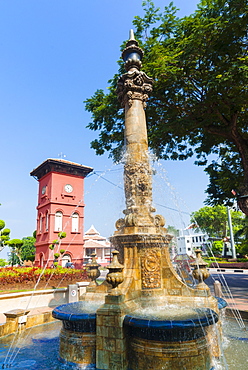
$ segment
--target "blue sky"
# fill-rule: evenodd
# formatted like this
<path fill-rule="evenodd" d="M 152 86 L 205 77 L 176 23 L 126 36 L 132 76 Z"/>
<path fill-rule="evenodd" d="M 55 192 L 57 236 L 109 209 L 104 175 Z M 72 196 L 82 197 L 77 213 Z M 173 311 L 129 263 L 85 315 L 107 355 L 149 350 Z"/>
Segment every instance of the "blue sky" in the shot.
<path fill-rule="evenodd" d="M 85 180 L 85 227 L 86 231 L 93 223 L 101 234 L 107 237 L 113 234 L 115 221 L 121 216 L 124 208 L 124 198 L 122 189 L 122 167 L 113 164 L 107 154 L 99 158 L 90 147 L 90 141 L 97 137 L 97 133 L 89 131 L 86 126 L 90 119 L 89 113 L 85 112 L 83 101 L 90 96 L 99 88 L 106 89 L 108 81 L 118 69 L 117 62 L 120 55 L 120 44 L 128 37 L 134 16 L 143 14 L 141 0 L 4 0 L 0 0 L 0 116 L 1 140 L 0 219 L 4 219 L 7 227 L 11 229 L 11 238 L 21 238 L 32 234 L 36 226 L 36 211 L 38 183 L 30 176 L 30 172 L 47 158 L 58 158 L 58 153 L 63 153 L 68 160 L 93 167 L 100 178 L 95 174 Z M 193 159 L 185 162 L 163 162 L 156 164 L 157 174 L 154 179 L 154 202 L 158 212 L 165 216 L 168 224 L 181 228 L 189 222 L 188 214 L 202 207 L 205 196 L 204 191 L 209 180 L 202 169 L 193 165 Z M 190 14 L 196 9 L 197 0 L 186 1 L 179 0 L 174 3 L 180 9 L 179 16 Z M 169 1 L 155 0 L 156 5 L 160 7 L 168 5 Z M 2 251 L 0 258 L 4 258 L 7 251 Z"/>

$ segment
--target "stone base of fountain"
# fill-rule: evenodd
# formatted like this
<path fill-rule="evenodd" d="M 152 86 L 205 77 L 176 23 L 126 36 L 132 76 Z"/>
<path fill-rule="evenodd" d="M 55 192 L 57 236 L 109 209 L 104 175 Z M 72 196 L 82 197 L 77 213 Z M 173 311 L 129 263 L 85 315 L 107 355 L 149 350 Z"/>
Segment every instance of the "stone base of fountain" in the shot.
<path fill-rule="evenodd" d="M 63 321 L 63 326 L 60 333 L 60 339 L 59 358 L 60 362 L 75 368 L 82 369 L 96 369 L 96 309 L 104 302 L 98 301 L 97 303 L 91 302 L 79 302 L 81 301 L 59 306 L 53 310 L 53 317 Z"/>
<path fill-rule="evenodd" d="M 209 308 L 193 308 L 188 300 L 188 307 L 183 307 L 179 304 L 161 304 L 166 301 L 166 297 L 159 300 L 142 298 L 137 301 L 132 300 L 126 303 L 124 295 L 106 295 L 104 304 L 91 301 L 87 302 L 82 301 L 57 307 L 53 312 L 53 316 L 63 321 L 63 328 L 60 335 L 60 345 L 59 358 L 62 363 L 81 369 L 146 370 L 151 369 L 162 370 L 179 370 L 183 369 L 198 370 L 210 370 L 212 357 L 219 357 L 219 349 L 214 337 L 213 325 L 218 321 L 218 314 Z M 224 307 L 224 301 L 220 299 L 219 308 Z"/>
<path fill-rule="evenodd" d="M 153 368 L 157 370 L 170 370 L 189 369 L 193 370 L 204 369 L 210 369 L 211 365 L 211 357 L 205 329 L 218 321 L 218 316 L 213 310 L 199 309 L 188 309 L 181 311 L 179 315 L 176 312 L 177 308 L 164 307 L 163 311 L 157 311 L 161 318 L 155 319 L 156 311 L 151 315 L 146 314 L 143 319 L 142 309 L 130 315 L 126 315 L 124 321 L 124 326 L 127 331 L 127 338 L 129 358 L 129 370 L 147 370 Z M 165 316 L 176 316 L 174 320 L 162 319 L 161 314 Z"/>
<path fill-rule="evenodd" d="M 174 370 L 189 369 L 193 370 L 204 369 L 211 369 L 211 357 L 208 350 L 208 344 L 205 338 L 184 342 L 173 343 L 169 342 L 153 341 L 143 339 L 135 337 L 130 340 L 128 348 L 129 354 L 129 370 L 141 370 L 139 369 L 148 370 L 152 369 L 161 370 Z"/>
<path fill-rule="evenodd" d="M 99 286 L 96 284 L 82 297 L 83 301 L 56 308 L 53 316 L 63 321 L 64 329 L 61 338 L 60 349 L 60 357 L 68 363 L 74 363 L 80 366 L 94 366 L 93 360 L 95 357 L 95 365 L 97 370 L 128 370 L 163 369 L 211 370 L 211 357 L 220 357 L 220 350 L 214 328 L 214 324 L 218 321 L 218 301 L 210 295 L 209 289 L 205 284 L 205 289 L 193 289 L 184 284 L 173 268 L 169 258 L 168 245 L 169 237 L 157 235 L 115 235 L 111 241 L 120 252 L 120 260 L 125 265 L 124 280 L 117 288 L 106 282 Z M 89 316 L 86 311 L 91 307 L 91 319 L 94 315 L 94 324 L 96 336 L 95 343 L 92 336 L 86 336 L 90 332 L 87 328 Z M 110 282 L 118 278 L 122 282 L 120 270 L 109 274 L 114 279 L 107 278 Z M 112 271 L 122 268 L 115 262 Z M 81 340 L 82 345 L 81 352 L 78 344 Z M 78 333 L 81 329 L 82 334 L 81 339 Z M 151 310 L 143 315 L 146 309 Z M 187 311 L 181 313 L 182 308 Z M 221 332 L 218 326 L 216 331 Z"/>
<path fill-rule="evenodd" d="M 73 368 L 86 369 L 96 369 L 96 333 L 92 333 L 76 332 L 62 329 L 60 333 L 60 342 L 59 357 L 59 361 Z"/>

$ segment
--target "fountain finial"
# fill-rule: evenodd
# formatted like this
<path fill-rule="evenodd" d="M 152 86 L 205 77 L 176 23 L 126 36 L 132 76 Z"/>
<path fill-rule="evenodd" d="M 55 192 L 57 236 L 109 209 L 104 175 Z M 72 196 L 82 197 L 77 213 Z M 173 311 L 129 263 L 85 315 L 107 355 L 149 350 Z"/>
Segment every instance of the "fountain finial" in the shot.
<path fill-rule="evenodd" d="M 129 42 L 131 40 L 135 40 L 136 41 L 134 36 L 134 32 L 133 29 L 130 29 L 129 34 Z"/>
<path fill-rule="evenodd" d="M 141 60 L 144 54 L 142 49 L 138 46 L 138 42 L 135 38 L 133 29 L 131 29 L 129 35 L 129 39 L 126 44 L 126 48 L 124 49 L 122 53 L 122 57 L 125 63 L 125 69 L 128 71 L 133 68 L 140 70 L 142 66 Z"/>

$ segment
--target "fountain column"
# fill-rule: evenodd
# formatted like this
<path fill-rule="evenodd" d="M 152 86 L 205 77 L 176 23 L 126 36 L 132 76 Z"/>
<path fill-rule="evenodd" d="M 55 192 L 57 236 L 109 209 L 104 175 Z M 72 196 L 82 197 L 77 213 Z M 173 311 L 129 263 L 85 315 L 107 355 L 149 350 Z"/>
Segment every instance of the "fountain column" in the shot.
<path fill-rule="evenodd" d="M 168 245 L 172 237 L 166 231 L 164 218 L 156 214 L 152 202 L 152 171 L 149 160 L 145 110 L 148 93 L 152 91 L 152 79 L 140 70 L 143 53 L 131 31 L 130 38 L 122 54 L 125 64 L 126 72 L 118 80 L 117 93 L 125 110 L 125 141 L 126 149 L 124 169 L 124 183 L 126 202 L 123 218 L 117 220 L 115 234 L 109 239 L 115 248 L 113 261 L 108 267 L 109 273 L 101 286 L 93 282 L 75 309 L 75 315 L 70 314 L 73 308 L 70 304 L 53 311 L 56 317 L 64 321 L 64 329 L 63 333 L 70 343 L 75 339 L 79 345 L 72 345 L 68 351 L 62 346 L 65 341 L 61 340 L 62 345 L 61 358 L 81 365 L 81 369 L 114 370 L 147 370 L 151 369 L 162 370 L 210 370 L 213 344 L 215 337 L 213 326 L 218 320 L 218 301 L 211 296 L 209 288 L 203 283 L 204 263 L 198 260 L 197 270 L 200 282 L 196 290 L 187 286 L 177 274 L 170 260 Z M 89 266 L 91 279 L 98 277 L 98 265 L 93 261 Z M 96 307 L 93 315 L 85 312 L 89 304 Z M 81 333 L 77 338 L 74 334 L 75 330 Z M 219 355 L 218 345 L 214 354 Z M 90 348 L 89 355 L 86 354 L 86 348 Z M 82 313 L 78 311 L 82 303 Z M 77 360 L 74 352 L 78 352 Z"/>
<path fill-rule="evenodd" d="M 117 91 L 118 97 L 122 104 L 125 110 L 125 149 L 124 181 L 126 204 L 126 209 L 124 210 L 125 218 L 117 221 L 116 226 L 119 234 L 148 233 L 157 233 L 155 223 L 159 226 L 164 226 L 164 221 L 161 215 L 159 218 L 160 222 L 152 214 L 155 210 L 152 205 L 152 172 L 149 159 L 146 121 L 145 112 L 146 102 L 148 99 L 148 95 L 152 90 L 152 86 L 153 80 L 140 70 L 143 53 L 142 49 L 138 47 L 138 43 L 134 38 L 133 32 L 131 29 L 130 38 L 122 54 L 125 65 L 126 73 L 121 76 L 118 82 Z"/>
<path fill-rule="evenodd" d="M 125 266 L 122 291 L 127 297 L 136 298 L 141 295 L 150 296 L 161 294 L 163 289 L 171 289 L 182 288 L 182 284 L 175 273 L 170 260 L 168 246 L 172 236 L 167 233 L 164 217 L 155 213 L 155 209 L 152 204 L 152 170 L 149 157 L 147 131 L 145 111 L 147 101 L 152 90 L 153 80 L 140 70 L 142 65 L 143 50 L 138 45 L 131 29 L 130 38 L 122 54 L 126 71 L 119 79 L 117 87 L 117 94 L 125 111 L 125 133 L 124 180 L 126 207 L 123 212 L 125 216 L 116 222 L 116 231 L 110 241 L 120 253 L 120 260 Z M 174 290 L 174 294 L 182 292 Z"/>

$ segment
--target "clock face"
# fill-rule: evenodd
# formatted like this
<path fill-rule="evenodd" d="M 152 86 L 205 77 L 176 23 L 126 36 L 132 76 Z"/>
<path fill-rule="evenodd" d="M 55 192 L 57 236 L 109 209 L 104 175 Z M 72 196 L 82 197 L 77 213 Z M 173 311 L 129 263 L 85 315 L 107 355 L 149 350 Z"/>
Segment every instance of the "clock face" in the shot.
<path fill-rule="evenodd" d="M 46 191 L 46 186 L 43 186 L 42 191 L 42 195 L 44 195 Z"/>
<path fill-rule="evenodd" d="M 72 185 L 68 184 L 67 183 L 64 187 L 64 188 L 67 193 L 71 193 L 73 190 L 73 189 Z"/>

